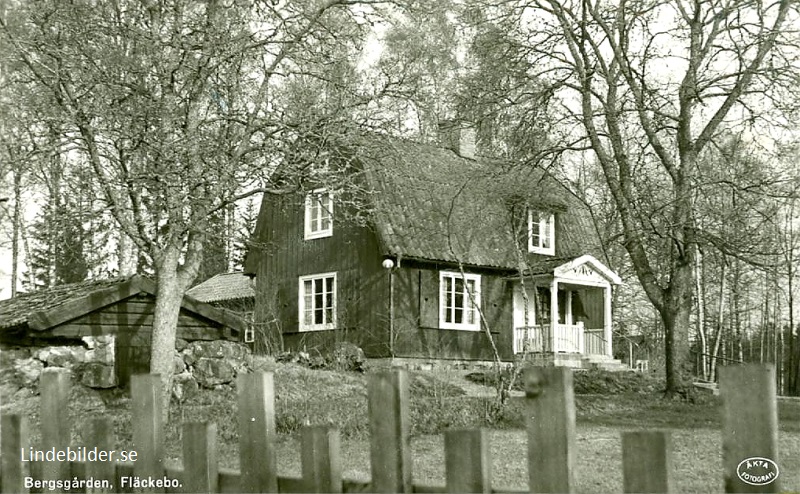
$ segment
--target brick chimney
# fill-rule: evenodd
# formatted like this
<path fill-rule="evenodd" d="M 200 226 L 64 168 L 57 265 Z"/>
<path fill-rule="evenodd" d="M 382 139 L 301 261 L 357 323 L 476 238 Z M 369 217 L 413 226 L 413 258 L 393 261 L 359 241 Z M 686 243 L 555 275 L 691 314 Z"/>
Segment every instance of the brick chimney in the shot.
<path fill-rule="evenodd" d="M 476 154 L 476 131 L 474 125 L 468 122 L 456 120 L 448 120 L 439 122 L 439 138 L 442 145 L 447 148 L 455 152 L 459 155 L 465 158 L 474 159 Z"/>

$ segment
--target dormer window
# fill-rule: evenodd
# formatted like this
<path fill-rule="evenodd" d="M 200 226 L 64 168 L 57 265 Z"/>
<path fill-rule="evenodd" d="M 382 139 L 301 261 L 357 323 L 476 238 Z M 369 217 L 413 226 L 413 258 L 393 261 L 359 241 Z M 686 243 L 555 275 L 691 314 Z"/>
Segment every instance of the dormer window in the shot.
<path fill-rule="evenodd" d="M 534 210 L 528 210 L 528 252 L 549 255 L 555 255 L 555 225 L 554 214 L 546 212 Z"/>
<path fill-rule="evenodd" d="M 333 224 L 333 204 L 332 193 L 324 189 L 316 189 L 307 195 L 305 201 L 305 219 L 304 236 L 305 240 L 332 236 Z"/>

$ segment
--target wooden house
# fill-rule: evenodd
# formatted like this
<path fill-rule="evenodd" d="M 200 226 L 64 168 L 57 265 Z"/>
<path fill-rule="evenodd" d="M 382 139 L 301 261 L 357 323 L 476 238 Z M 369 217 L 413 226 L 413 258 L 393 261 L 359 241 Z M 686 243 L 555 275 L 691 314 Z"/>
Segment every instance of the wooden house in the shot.
<path fill-rule="evenodd" d="M 359 137 L 345 144 L 346 167 L 363 192 L 359 198 L 315 183 L 296 196 L 264 197 L 244 273 L 256 277 L 256 323 L 270 321 L 287 348 L 324 350 L 343 340 L 361 346 L 369 357 L 475 360 L 511 360 L 522 354 L 533 355 L 568 365 L 581 365 L 582 356 L 602 361 L 611 358 L 611 293 L 620 278 L 600 260 L 605 256 L 586 204 L 542 169 L 475 156 L 474 130 L 456 125 L 445 132 L 448 148 L 382 136 Z"/>
<path fill-rule="evenodd" d="M 22 294 L 7 300 L 0 301 L 0 342 L 4 347 L 21 346 L 48 346 L 81 344 L 84 337 L 114 335 L 114 363 L 118 383 L 126 384 L 132 374 L 149 372 L 150 356 L 150 340 L 155 302 L 156 284 L 148 278 L 135 275 L 130 277 L 88 281 Z M 187 296 L 182 300 L 176 336 L 187 341 L 220 339 L 238 341 L 245 328 L 245 323 L 229 313 Z"/>

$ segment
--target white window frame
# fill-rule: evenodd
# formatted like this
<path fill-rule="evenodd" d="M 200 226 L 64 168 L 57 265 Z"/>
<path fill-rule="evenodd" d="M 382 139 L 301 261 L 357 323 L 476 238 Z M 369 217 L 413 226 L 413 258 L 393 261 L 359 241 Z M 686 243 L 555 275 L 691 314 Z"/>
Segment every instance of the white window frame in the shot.
<path fill-rule="evenodd" d="M 307 240 L 332 236 L 333 232 L 333 221 L 334 211 L 333 194 L 323 187 L 312 191 L 306 195 L 304 211 L 304 239 Z M 329 221 L 328 228 L 323 229 L 321 228 L 314 229 L 315 220 L 318 224 L 324 219 L 323 212 L 327 213 L 327 217 Z M 319 212 L 320 216 L 316 218 L 313 217 L 315 211 Z M 327 206 L 323 203 L 327 201 Z"/>
<path fill-rule="evenodd" d="M 314 331 L 336 329 L 337 311 L 337 273 L 335 272 L 317 274 L 298 277 L 298 317 L 299 331 Z M 313 307 L 315 297 L 313 290 L 313 283 L 317 280 L 323 280 L 323 286 L 324 288 L 324 279 L 333 278 L 332 291 L 330 294 L 331 305 L 331 320 L 320 323 L 306 323 L 305 318 L 306 307 L 305 294 L 305 285 L 307 281 L 312 283 L 312 312 L 318 308 Z M 326 302 L 326 293 L 323 288 L 323 304 Z M 325 313 L 323 307 L 323 318 Z"/>
<path fill-rule="evenodd" d="M 528 252 L 535 253 L 546 255 L 555 255 L 555 214 L 529 209 L 528 213 Z M 534 216 L 538 216 L 538 222 L 539 232 L 538 242 L 534 243 L 533 232 Z M 549 246 L 545 246 L 545 240 L 549 238 Z M 542 232 L 546 232 L 546 235 L 542 235 Z"/>
<path fill-rule="evenodd" d="M 442 329 L 450 329 L 476 331 L 480 331 L 481 327 L 481 313 L 480 309 L 481 305 L 481 276 L 476 274 L 470 274 L 466 273 L 462 276 L 459 272 L 440 271 L 439 282 L 439 327 Z M 456 306 L 446 307 L 446 288 L 445 281 L 452 281 L 454 284 L 456 279 L 464 280 L 465 293 L 462 306 L 459 308 L 465 311 L 470 309 L 474 315 L 472 324 L 468 322 L 456 323 L 447 321 L 447 313 L 450 312 L 453 316 Z M 475 287 L 474 292 L 471 297 L 467 291 L 468 281 L 473 281 Z"/>

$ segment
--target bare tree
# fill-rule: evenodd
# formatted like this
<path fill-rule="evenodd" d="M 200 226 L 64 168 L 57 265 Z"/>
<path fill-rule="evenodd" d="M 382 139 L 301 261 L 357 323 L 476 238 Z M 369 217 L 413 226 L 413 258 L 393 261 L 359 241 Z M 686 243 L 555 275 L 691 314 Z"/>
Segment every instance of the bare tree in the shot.
<path fill-rule="evenodd" d="M 52 0 L 31 4 L 24 2 L 11 4 L 0 22 L 0 35 L 10 51 L 6 57 L 22 69 L 16 83 L 42 106 L 50 108 L 45 117 L 61 124 L 63 146 L 57 151 L 84 158 L 102 186 L 100 193 L 120 229 L 150 265 L 158 280 L 152 338 L 151 371 L 162 376 L 165 406 L 169 401 L 177 320 L 182 297 L 198 273 L 211 217 L 230 203 L 257 192 L 280 193 L 301 187 L 305 176 L 322 177 L 315 167 L 317 149 L 305 149 L 289 177 L 280 184 L 271 183 L 269 172 L 289 153 L 298 153 L 293 144 L 306 132 L 320 139 L 321 129 L 337 121 L 337 114 L 330 113 L 311 119 L 293 120 L 286 88 L 297 77 L 314 77 L 303 70 L 309 62 L 350 57 L 365 33 L 371 11 L 367 8 L 353 8 L 354 0 L 331 0 L 282 4 L 268 1 L 222 2 L 144 1 L 70 2 Z"/>
<path fill-rule="evenodd" d="M 620 218 L 624 244 L 645 293 L 659 313 L 665 331 L 666 393 L 670 396 L 682 391 L 689 371 L 689 329 L 692 304 L 694 259 L 698 244 L 705 241 L 693 221 L 695 189 L 702 178 L 702 155 L 721 133 L 735 124 L 750 128 L 780 123 L 780 116 L 795 99 L 791 91 L 797 63 L 795 32 L 786 27 L 797 20 L 796 4 L 787 0 L 768 4 L 750 1 L 625 1 L 615 2 L 524 0 L 491 5 L 493 15 L 504 22 L 514 19 L 514 42 L 527 48 L 530 75 L 551 85 L 553 117 L 579 137 L 571 147 L 582 150 L 588 143 L 600 164 Z"/>

